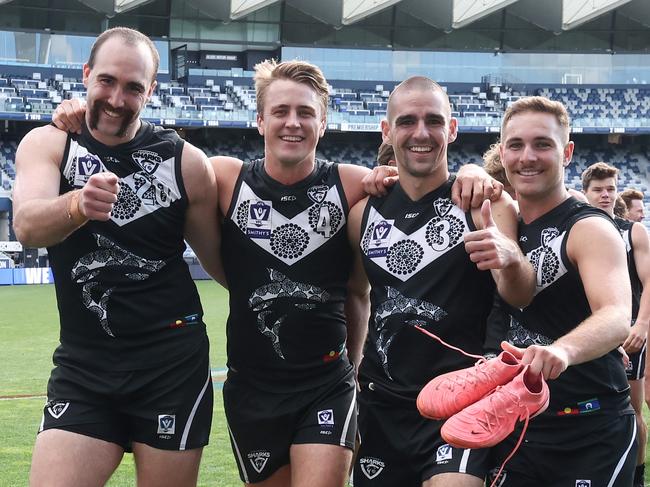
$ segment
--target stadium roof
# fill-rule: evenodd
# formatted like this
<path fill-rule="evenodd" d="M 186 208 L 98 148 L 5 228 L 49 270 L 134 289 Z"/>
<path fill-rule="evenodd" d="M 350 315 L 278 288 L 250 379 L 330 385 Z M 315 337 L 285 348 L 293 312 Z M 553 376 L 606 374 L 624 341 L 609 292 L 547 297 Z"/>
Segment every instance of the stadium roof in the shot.
<path fill-rule="evenodd" d="M 465 27 L 505 8 L 533 24 L 552 32 L 567 31 L 614 10 L 646 26 L 650 26 L 650 3 L 646 0 L 443 0 L 436 0 L 432 8 L 432 0 L 186 0 L 209 17 L 225 21 L 241 19 L 270 5 L 285 3 L 327 24 L 337 27 L 351 25 L 393 6 L 418 18 L 432 26 L 447 32 Z M 84 4 L 110 17 L 136 8 L 154 0 L 79 0 Z M 8 3 L 12 0 L 0 0 L 0 4 Z"/>
<path fill-rule="evenodd" d="M 338 26 L 351 25 L 393 6 L 410 14 L 437 28 L 447 32 L 465 27 L 506 7 L 513 13 L 535 25 L 553 32 L 567 31 L 614 10 L 645 25 L 650 25 L 650 3 L 646 0 L 491 0 L 438 0 L 434 3 L 429 0 L 211 0 L 187 0 L 209 17 L 225 21 L 241 19 L 270 5 L 285 3 L 327 24 Z M 129 11 L 153 0 L 79 0 L 84 4 L 109 16 Z M 0 4 L 7 3 L 12 0 L 0 0 Z"/>

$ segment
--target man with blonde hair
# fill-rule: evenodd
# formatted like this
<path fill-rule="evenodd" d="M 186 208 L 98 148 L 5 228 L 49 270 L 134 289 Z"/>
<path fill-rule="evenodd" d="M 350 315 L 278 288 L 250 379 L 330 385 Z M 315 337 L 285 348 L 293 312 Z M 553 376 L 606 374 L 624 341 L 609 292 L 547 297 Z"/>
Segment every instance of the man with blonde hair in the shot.
<path fill-rule="evenodd" d="M 575 144 L 569 139 L 569 116 L 563 104 L 540 97 L 526 97 L 515 102 L 505 113 L 501 133 L 501 157 L 508 179 L 516 190 L 522 222 L 519 227 L 519 245 L 535 268 L 537 277 L 535 297 L 529 305 L 512 312 L 522 326 L 521 331 L 502 346 L 530 367 L 531 373 L 544 375 L 550 389 L 550 403 L 547 410 L 530 422 L 524 441 L 506 465 L 506 472 L 499 484 L 505 487 L 539 485 L 593 485 L 628 486 L 632 484 L 636 454 L 636 425 L 621 355 L 616 349 L 628 337 L 631 295 L 624 244 L 613 222 L 603 211 L 579 202 L 568 194 L 564 182 L 565 168 L 571 161 Z M 498 460 L 503 461 L 516 448 L 521 432 L 519 428 L 499 446 Z"/>
<path fill-rule="evenodd" d="M 629 357 L 626 370 L 630 391 L 631 402 L 635 412 L 639 444 L 634 482 L 633 487 L 643 487 L 647 433 L 647 428 L 643 414 L 647 333 L 650 321 L 650 244 L 647 233 L 642 224 L 629 221 L 615 216 L 615 203 L 618 198 L 617 189 L 618 169 L 603 162 L 598 162 L 588 167 L 582 174 L 583 191 L 590 204 L 607 212 L 615 221 L 626 245 L 630 282 L 632 290 L 632 317 L 630 333 L 622 346 Z"/>

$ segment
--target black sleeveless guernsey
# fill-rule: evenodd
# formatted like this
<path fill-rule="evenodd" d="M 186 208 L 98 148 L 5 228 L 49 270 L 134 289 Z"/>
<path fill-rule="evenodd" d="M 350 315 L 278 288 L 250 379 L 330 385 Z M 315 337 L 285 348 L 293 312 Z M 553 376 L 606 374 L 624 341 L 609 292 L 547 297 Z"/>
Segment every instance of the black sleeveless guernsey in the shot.
<path fill-rule="evenodd" d="M 636 319 L 638 315 L 640 305 L 640 301 L 643 288 L 637 272 L 636 263 L 634 257 L 634 251 L 632 237 L 632 230 L 634 222 L 619 218 L 614 219 L 626 245 L 628 260 L 628 265 L 632 294 L 632 322 Z"/>
<path fill-rule="evenodd" d="M 346 224 L 348 208 L 337 164 L 318 160 L 311 175 L 296 184 L 284 185 L 274 180 L 265 172 L 263 159 L 243 164 L 233 195 L 232 201 L 223 226 L 222 256 L 230 294 L 230 313 L 227 324 L 228 367 L 262 390 L 285 392 L 307 390 L 343 376 L 351 367 L 345 352 L 346 334 L 344 307 L 351 264 L 351 250 L 347 239 Z"/>
<path fill-rule="evenodd" d="M 566 247 L 570 232 L 575 223 L 585 218 L 603 218 L 615 224 L 604 211 L 570 198 L 529 224 L 519 223 L 519 243 L 524 253 L 535 269 L 537 276 L 535 296 L 532 303 L 522 310 L 511 310 L 518 322 L 516 331 L 511 329 L 509 340 L 519 346 L 528 346 L 532 344 L 547 345 L 571 331 L 592 314 L 579 273 L 568 258 Z M 548 381 L 550 392 L 550 404 L 545 413 L 535 420 L 535 425 L 542 426 L 546 417 L 583 414 L 596 415 L 606 413 L 626 411 L 629 405 L 628 385 L 620 353 L 614 350 L 603 356 L 582 364 L 571 366 L 556 379 Z"/>
<path fill-rule="evenodd" d="M 417 325 L 431 331 L 450 344 L 473 354 L 482 354 L 486 320 L 492 306 L 495 284 L 489 271 L 479 271 L 464 249 L 463 235 L 476 229 L 470 213 L 465 213 L 451 202 L 452 176 L 445 184 L 415 202 L 411 200 L 398 183 L 385 198 L 370 198 L 363 215 L 361 249 L 364 266 L 371 285 L 371 314 L 360 376 L 362 381 L 372 381 L 403 397 L 414 398 L 430 379 L 445 372 L 470 366 L 476 361 L 446 347 L 415 329 Z"/>
<path fill-rule="evenodd" d="M 61 167 L 60 194 L 82 187 L 93 174 L 110 171 L 119 177 L 120 191 L 109 222 L 89 221 L 60 243 L 47 249 L 54 274 L 61 327 L 60 344 L 54 355 L 55 363 L 67 361 L 91 365 L 95 368 L 120 371 L 151 367 L 174 358 L 193 353 L 206 339 L 199 296 L 183 257 L 185 247 L 183 236 L 187 198 L 181 175 L 181 157 L 183 142 L 174 131 L 160 128 L 144 122 L 132 141 L 116 146 L 103 145 L 92 137 L 85 126 L 82 135 L 69 134 Z"/>

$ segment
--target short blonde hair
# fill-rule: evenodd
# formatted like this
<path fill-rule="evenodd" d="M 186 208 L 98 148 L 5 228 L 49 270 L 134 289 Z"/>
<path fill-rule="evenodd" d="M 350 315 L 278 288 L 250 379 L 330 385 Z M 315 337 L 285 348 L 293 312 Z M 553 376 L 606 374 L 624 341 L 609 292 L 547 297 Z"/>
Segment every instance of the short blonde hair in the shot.
<path fill-rule="evenodd" d="M 323 111 L 323 117 L 326 117 L 329 100 L 329 87 L 325 78 L 321 70 L 318 66 L 307 62 L 295 60 L 282 62 L 278 63 L 276 59 L 268 59 L 256 65 L 254 77 L 257 101 L 257 109 L 259 116 L 263 115 L 266 92 L 273 81 L 284 79 L 307 85 L 315 91 L 321 103 Z"/>
<path fill-rule="evenodd" d="M 626 203 L 620 195 L 616 198 L 613 210 L 615 216 L 623 219 L 627 219 L 628 215 L 628 209 Z"/>
<path fill-rule="evenodd" d="M 495 142 L 485 152 L 482 157 L 483 159 L 483 167 L 488 174 L 493 178 L 505 185 L 509 183 L 506 176 L 505 170 L 500 159 L 500 142 Z"/>
<path fill-rule="evenodd" d="M 521 98 L 513 103 L 506 111 L 503 117 L 501 129 L 501 134 L 502 138 L 508 123 L 513 117 L 519 114 L 527 112 L 544 113 L 549 113 L 555 117 L 559 125 L 563 130 L 563 144 L 569 143 L 570 121 L 568 113 L 564 105 L 558 101 L 554 101 L 544 97 L 538 96 L 530 96 Z"/>

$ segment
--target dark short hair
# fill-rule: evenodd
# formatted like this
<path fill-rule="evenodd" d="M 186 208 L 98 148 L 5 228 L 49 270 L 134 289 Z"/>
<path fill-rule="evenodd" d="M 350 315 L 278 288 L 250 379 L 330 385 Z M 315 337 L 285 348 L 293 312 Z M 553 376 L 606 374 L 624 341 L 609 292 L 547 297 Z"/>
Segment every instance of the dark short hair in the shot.
<path fill-rule="evenodd" d="M 617 181 L 619 170 L 616 168 L 604 162 L 597 162 L 588 167 L 582 174 L 582 187 L 583 191 L 587 191 L 591 182 L 594 180 L 603 180 L 609 178 L 613 178 Z"/>
<path fill-rule="evenodd" d="M 386 142 L 382 142 L 378 150 L 377 161 L 378 165 L 389 165 L 390 161 L 395 159 L 394 150 L 392 144 Z"/>
<path fill-rule="evenodd" d="M 152 75 L 152 80 L 156 78 L 160 62 L 160 56 L 155 46 L 149 37 L 136 30 L 125 27 L 115 27 L 105 31 L 97 37 L 91 49 L 90 55 L 87 63 L 91 70 L 94 66 L 97 53 L 103 44 L 112 37 L 119 37 L 126 45 L 136 45 L 141 42 L 147 46 L 151 53 L 154 66 L 154 71 Z"/>

